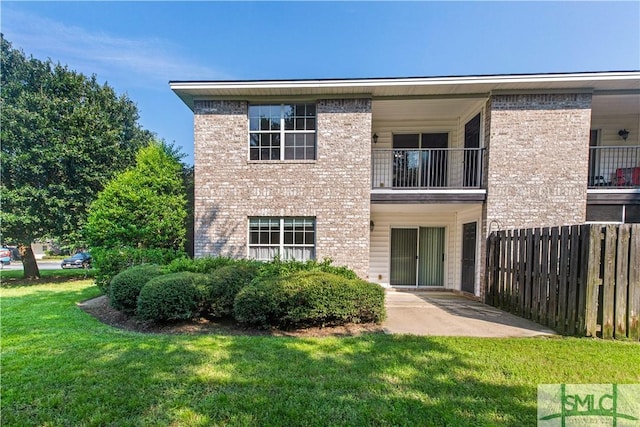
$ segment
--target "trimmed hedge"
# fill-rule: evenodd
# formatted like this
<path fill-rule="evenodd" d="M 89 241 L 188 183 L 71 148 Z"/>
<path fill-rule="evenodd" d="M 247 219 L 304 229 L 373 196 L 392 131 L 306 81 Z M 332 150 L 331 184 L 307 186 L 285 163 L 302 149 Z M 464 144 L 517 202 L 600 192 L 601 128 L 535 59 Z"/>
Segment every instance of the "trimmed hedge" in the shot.
<path fill-rule="evenodd" d="M 192 319 L 199 316 L 202 310 L 210 282 L 210 278 L 206 275 L 188 272 L 178 272 L 155 277 L 147 282 L 142 289 L 138 298 L 136 314 L 143 319 L 160 321 Z"/>
<path fill-rule="evenodd" d="M 136 310 L 138 295 L 145 284 L 151 279 L 162 274 L 160 266 L 153 264 L 144 264 L 131 267 L 117 274 L 111 281 L 109 289 L 109 296 L 111 305 L 115 308 L 123 311 L 127 313 L 132 313 Z"/>
<path fill-rule="evenodd" d="M 186 254 L 184 252 L 171 249 L 144 249 L 130 248 L 112 249 L 93 247 L 91 252 L 96 270 L 96 284 L 104 294 L 109 294 L 109 283 L 117 274 L 134 265 L 149 264 L 165 265 L 178 258 L 185 258 Z"/>
<path fill-rule="evenodd" d="M 378 285 L 358 279 L 349 279 L 320 271 L 295 273 L 284 277 L 259 280 L 240 290 L 235 300 L 233 313 L 236 320 L 242 323 L 266 328 L 271 327 L 285 328 L 298 327 L 338 325 L 349 323 L 381 322 L 385 318 L 384 297 L 384 289 Z"/>
<path fill-rule="evenodd" d="M 283 277 L 300 272 L 324 272 L 334 274 L 342 277 L 346 279 L 357 279 L 358 277 L 354 271 L 345 266 L 336 266 L 332 265 L 332 259 L 326 258 L 319 262 L 316 260 L 301 261 L 293 260 L 282 261 L 279 257 L 275 257 L 272 261 L 261 265 L 259 275 L 260 278 L 272 278 Z"/>
<path fill-rule="evenodd" d="M 202 258 L 197 258 L 193 259 L 187 258 L 182 258 L 176 259 L 164 267 L 164 271 L 172 273 L 177 272 L 192 272 L 196 273 L 209 274 L 224 266 L 231 265 L 239 261 L 226 257 L 204 257 Z"/>
<path fill-rule="evenodd" d="M 293 299 L 296 293 L 296 289 L 280 278 L 275 277 L 253 282 L 239 291 L 234 301 L 233 316 L 239 323 L 258 327 L 266 329 L 283 325 L 283 320 L 288 311 L 295 306 Z"/>
<path fill-rule="evenodd" d="M 238 263 L 221 267 L 211 274 L 211 278 L 208 305 L 209 314 L 215 317 L 220 317 L 232 314 L 235 297 L 240 290 L 251 283 L 256 276 L 259 268 L 255 263 L 248 263 Z"/>

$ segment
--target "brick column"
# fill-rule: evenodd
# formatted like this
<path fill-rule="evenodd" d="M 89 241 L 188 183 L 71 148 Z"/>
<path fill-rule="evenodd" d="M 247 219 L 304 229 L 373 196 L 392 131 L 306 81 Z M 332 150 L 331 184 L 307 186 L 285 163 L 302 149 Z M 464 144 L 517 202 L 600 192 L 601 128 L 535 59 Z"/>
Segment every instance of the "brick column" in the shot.
<path fill-rule="evenodd" d="M 496 229 L 511 229 L 584 223 L 585 219 L 588 175 L 588 154 L 591 117 L 591 94 L 539 94 L 493 95 L 487 103 L 485 122 L 485 145 L 487 149 L 486 177 L 487 199 L 483 207 L 483 236 Z M 484 266 L 486 241 L 483 241 L 481 255 Z"/>

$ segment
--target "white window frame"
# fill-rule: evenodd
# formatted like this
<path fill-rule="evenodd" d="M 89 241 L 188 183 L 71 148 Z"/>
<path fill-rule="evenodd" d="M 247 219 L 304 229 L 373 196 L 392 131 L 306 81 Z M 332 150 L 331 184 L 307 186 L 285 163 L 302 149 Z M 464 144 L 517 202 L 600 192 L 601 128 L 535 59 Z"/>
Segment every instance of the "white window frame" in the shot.
<path fill-rule="evenodd" d="M 289 103 L 263 103 L 248 104 L 247 116 L 248 124 L 248 160 L 252 162 L 287 161 L 315 161 L 317 157 L 317 103 L 313 102 L 293 102 Z M 314 105 L 315 109 L 315 125 L 313 130 L 285 130 L 285 106 L 292 106 L 294 105 Z M 257 159 L 251 159 L 251 134 L 274 134 L 279 132 L 280 138 L 280 154 L 279 159 L 271 159 L 267 160 Z M 280 106 L 280 127 L 279 131 L 265 130 L 251 130 L 251 117 L 249 113 L 250 107 L 259 105 L 270 106 Z M 306 159 L 289 159 L 285 158 L 286 146 L 286 134 L 302 134 L 314 136 L 314 149 L 313 158 Z"/>
<path fill-rule="evenodd" d="M 286 248 L 312 248 L 312 255 L 310 258 L 302 259 L 295 259 L 299 261 L 306 261 L 310 259 L 316 259 L 316 248 L 317 236 L 316 217 L 302 216 L 281 217 L 265 216 L 254 216 L 248 218 L 247 243 L 247 257 L 252 259 L 251 252 L 251 248 L 273 248 L 277 246 L 278 255 L 284 260 L 290 259 L 283 257 Z M 251 244 L 251 221 L 259 219 L 279 220 L 279 242 L 277 245 L 271 244 Z M 284 236 L 285 234 L 285 220 L 311 220 L 313 223 L 313 244 L 306 243 L 298 244 L 294 243 L 286 245 Z M 271 261 L 265 259 L 253 258 L 264 261 Z"/>

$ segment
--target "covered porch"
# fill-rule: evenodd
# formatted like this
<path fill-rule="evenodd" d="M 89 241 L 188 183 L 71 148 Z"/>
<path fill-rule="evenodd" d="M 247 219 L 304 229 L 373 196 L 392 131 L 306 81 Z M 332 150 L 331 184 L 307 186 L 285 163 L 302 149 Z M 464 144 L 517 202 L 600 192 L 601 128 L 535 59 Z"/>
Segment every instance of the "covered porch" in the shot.
<path fill-rule="evenodd" d="M 382 97 L 372 99 L 371 187 L 372 201 L 381 200 L 438 201 L 468 200 L 469 194 L 476 194 L 475 201 L 483 201 L 485 192 L 484 172 L 485 152 L 483 139 L 484 125 L 484 108 L 489 94 L 455 96 L 390 98 Z M 428 194 L 439 196 L 429 199 Z"/>
<path fill-rule="evenodd" d="M 480 296 L 480 286 L 479 282 L 481 258 L 480 254 L 482 203 L 434 204 L 371 203 L 370 268 L 369 280 L 387 287 L 402 289 L 421 289 L 462 291 L 475 296 Z"/>
<path fill-rule="evenodd" d="M 589 165 L 586 221 L 591 222 L 634 223 L 640 222 L 640 95 L 637 91 L 611 94 L 594 94 L 592 101 L 591 131 L 589 141 Z"/>

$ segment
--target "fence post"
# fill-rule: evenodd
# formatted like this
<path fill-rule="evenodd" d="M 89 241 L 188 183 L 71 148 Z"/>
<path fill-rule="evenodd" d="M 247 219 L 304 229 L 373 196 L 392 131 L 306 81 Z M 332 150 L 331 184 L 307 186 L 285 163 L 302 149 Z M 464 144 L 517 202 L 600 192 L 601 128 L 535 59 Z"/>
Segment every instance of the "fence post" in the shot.
<path fill-rule="evenodd" d="M 525 277 L 526 264 L 525 260 L 526 256 L 526 234 L 524 229 L 517 230 L 518 258 L 518 269 L 517 273 L 518 293 L 518 297 L 517 312 L 520 317 L 524 317 L 525 285 L 526 282 Z"/>
<path fill-rule="evenodd" d="M 506 249 L 505 251 L 506 243 L 506 232 L 502 230 L 497 232 L 498 241 L 496 245 L 497 255 L 496 253 L 497 279 L 498 303 L 497 306 L 504 311 L 508 311 L 509 309 L 507 301 L 506 276 Z"/>
<path fill-rule="evenodd" d="M 589 254 L 590 226 L 585 224 L 580 226 L 580 250 L 579 273 L 578 299 L 577 316 L 577 334 L 584 336 L 586 335 L 586 293 L 588 276 L 589 260 Z"/>
<path fill-rule="evenodd" d="M 630 224 L 621 224 L 619 228 L 617 244 L 616 271 L 615 302 L 615 337 L 618 338 L 626 337 L 627 333 L 627 299 L 629 268 L 629 254 Z"/>
<path fill-rule="evenodd" d="M 493 281 L 494 275 L 494 258 L 493 256 L 495 248 L 495 232 L 492 232 L 487 239 L 486 270 L 485 298 L 485 302 L 490 305 L 494 306 L 494 285 Z"/>
<path fill-rule="evenodd" d="M 533 254 L 533 229 L 526 229 L 525 252 L 526 256 L 525 267 L 524 298 L 524 305 L 523 316 L 527 319 L 531 319 L 532 315 L 531 307 L 532 303 L 532 288 Z"/>
<path fill-rule="evenodd" d="M 507 282 L 506 284 L 509 290 L 510 294 L 509 303 L 510 310 L 511 314 L 516 312 L 517 302 L 516 285 L 515 287 L 514 273 L 515 255 L 513 247 L 514 233 L 512 230 L 507 230 L 507 246 L 506 250 L 507 254 Z"/>
<path fill-rule="evenodd" d="M 549 261 L 549 237 L 550 229 L 546 227 L 542 229 L 541 244 L 541 261 L 540 292 L 540 323 L 544 325 L 548 325 L 548 311 L 549 277 L 548 273 Z"/>
<path fill-rule="evenodd" d="M 553 328 L 556 329 L 557 319 L 556 317 L 557 313 L 558 287 L 558 260 L 559 252 L 558 254 L 559 234 L 559 227 L 554 227 L 551 229 L 550 246 L 550 255 L 549 278 L 549 306 L 548 317 L 549 321 L 548 325 Z"/>
<path fill-rule="evenodd" d="M 572 335 L 576 334 L 577 318 L 577 309 L 578 301 L 577 297 L 578 289 L 578 272 L 580 249 L 580 245 L 579 226 L 575 225 L 570 227 L 570 250 L 569 273 L 568 289 L 567 324 L 566 332 Z"/>
<path fill-rule="evenodd" d="M 532 262 L 531 302 L 531 317 L 533 321 L 538 322 L 540 321 L 540 284 L 541 262 L 540 258 L 541 230 L 540 228 L 534 228 L 533 233 L 533 243 L 531 248 L 533 253 Z"/>
<path fill-rule="evenodd" d="M 565 333 L 567 326 L 566 320 L 568 316 L 567 297 L 569 256 L 570 258 L 569 245 L 569 235 L 570 228 L 567 226 L 561 226 L 560 243 L 560 247 L 558 263 L 559 263 L 558 286 L 558 297 L 557 301 L 558 311 L 556 330 L 561 333 Z"/>
<path fill-rule="evenodd" d="M 586 316 L 586 336 L 596 337 L 597 333 L 597 322 L 600 279 L 601 245 L 602 235 L 600 225 L 590 225 L 589 240 L 588 272 L 586 286 Z"/>
<path fill-rule="evenodd" d="M 607 339 L 613 338 L 614 324 L 615 285 L 615 281 L 616 277 L 615 272 L 615 256 L 617 232 L 617 226 L 613 225 L 605 225 L 605 245 L 604 260 L 603 289 L 603 297 L 602 302 L 603 306 L 602 333 L 602 338 Z"/>
<path fill-rule="evenodd" d="M 628 312 L 629 314 L 628 325 L 629 323 L 628 336 L 631 340 L 640 341 L 640 264 L 638 261 L 640 258 L 640 224 L 633 224 L 631 228 L 630 249 L 630 258 L 632 261 L 629 267 Z"/>

